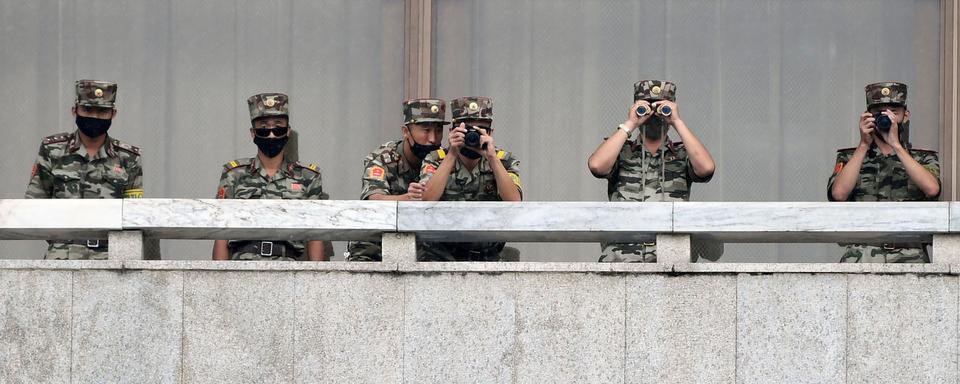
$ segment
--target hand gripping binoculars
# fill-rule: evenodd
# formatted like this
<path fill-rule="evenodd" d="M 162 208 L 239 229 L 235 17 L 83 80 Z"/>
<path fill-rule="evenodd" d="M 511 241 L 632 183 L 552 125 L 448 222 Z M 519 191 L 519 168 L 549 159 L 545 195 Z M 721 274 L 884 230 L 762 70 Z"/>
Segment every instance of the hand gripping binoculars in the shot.
<path fill-rule="evenodd" d="M 660 104 L 656 109 L 656 113 L 661 116 L 666 117 L 672 115 L 672 108 L 668 105 L 664 104 Z M 642 117 L 651 113 L 652 112 L 651 108 L 647 108 L 649 107 L 642 105 L 636 108 L 636 113 L 638 117 Z"/>

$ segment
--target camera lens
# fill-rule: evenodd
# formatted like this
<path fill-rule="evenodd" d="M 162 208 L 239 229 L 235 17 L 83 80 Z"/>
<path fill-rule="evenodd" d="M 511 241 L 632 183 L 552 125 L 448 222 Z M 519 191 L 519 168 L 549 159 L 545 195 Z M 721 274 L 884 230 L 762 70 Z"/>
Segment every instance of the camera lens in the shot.
<path fill-rule="evenodd" d="M 464 136 L 464 146 L 478 148 L 480 145 L 481 140 L 481 136 L 479 132 L 475 129 L 471 129 L 473 128 L 467 130 L 466 134 Z"/>
<path fill-rule="evenodd" d="M 891 128 L 892 122 L 888 116 L 880 113 L 874 115 L 876 122 L 877 127 L 880 131 L 887 132 Z"/>

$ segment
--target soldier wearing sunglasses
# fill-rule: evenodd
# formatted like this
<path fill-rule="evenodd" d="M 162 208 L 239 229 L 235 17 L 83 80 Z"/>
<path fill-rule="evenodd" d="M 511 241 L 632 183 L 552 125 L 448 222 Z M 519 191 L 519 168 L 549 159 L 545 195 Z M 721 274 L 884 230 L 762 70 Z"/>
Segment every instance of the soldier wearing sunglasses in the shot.
<path fill-rule="evenodd" d="M 250 129 L 251 137 L 259 149 L 256 157 L 235 160 L 224 165 L 217 193 L 217 199 L 326 199 L 322 187 L 320 170 L 313 164 L 306 166 L 299 163 L 286 160 L 283 153 L 291 131 L 289 124 L 288 96 L 280 93 L 262 93 L 250 97 L 248 101 L 252 125 Z M 213 260 L 298 260 L 325 261 L 327 256 L 324 241 L 287 241 L 272 239 L 255 240 L 215 240 L 213 252 Z"/>

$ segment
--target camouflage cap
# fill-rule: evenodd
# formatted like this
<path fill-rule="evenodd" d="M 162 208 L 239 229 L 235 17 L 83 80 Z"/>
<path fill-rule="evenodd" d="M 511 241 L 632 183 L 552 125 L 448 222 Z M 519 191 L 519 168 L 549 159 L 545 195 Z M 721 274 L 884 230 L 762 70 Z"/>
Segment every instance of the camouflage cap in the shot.
<path fill-rule="evenodd" d="M 448 124 L 451 122 L 445 121 L 446 111 L 446 104 L 444 100 L 438 99 L 410 99 L 403 102 L 403 106 L 404 124 L 417 123 L 437 123 Z"/>
<path fill-rule="evenodd" d="M 643 100 L 653 101 L 656 100 L 668 100 L 672 102 L 676 102 L 676 87 L 674 83 L 658 80 L 642 80 L 634 83 L 634 101 Z"/>
<path fill-rule="evenodd" d="M 451 101 L 452 120 L 455 122 L 466 119 L 493 120 L 492 98 L 479 96 L 477 97 L 463 97 L 457 98 Z"/>
<path fill-rule="evenodd" d="M 115 108 L 115 104 L 117 88 L 117 84 L 112 82 L 93 80 L 78 80 L 76 83 L 76 105 L 80 106 L 100 108 Z"/>
<path fill-rule="evenodd" d="M 881 82 L 865 85 L 866 104 L 868 109 L 874 105 L 883 104 L 896 104 L 906 106 L 907 92 L 907 85 L 902 83 L 894 82 Z"/>
<path fill-rule="evenodd" d="M 262 93 L 251 96 L 247 101 L 249 106 L 251 121 L 261 117 L 274 116 L 289 116 L 288 101 L 288 95 L 280 93 Z"/>

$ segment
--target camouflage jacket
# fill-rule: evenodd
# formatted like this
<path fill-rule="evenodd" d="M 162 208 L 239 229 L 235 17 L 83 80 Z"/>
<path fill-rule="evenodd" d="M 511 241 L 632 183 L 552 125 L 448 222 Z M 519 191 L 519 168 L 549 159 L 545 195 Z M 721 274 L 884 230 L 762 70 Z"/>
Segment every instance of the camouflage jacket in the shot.
<path fill-rule="evenodd" d="M 486 159 L 482 157 L 478 164 L 473 170 L 469 170 L 458 161 L 452 171 L 440 200 L 445 201 L 501 201 L 499 194 L 494 173 Z M 427 155 L 421 166 L 420 181 L 426 184 L 440 166 L 441 161 L 447 156 L 446 150 L 440 149 Z M 522 186 L 519 174 L 519 161 L 508 151 L 497 149 L 497 156 L 507 171 L 516 187 L 522 192 Z"/>
<path fill-rule="evenodd" d="M 403 140 L 383 144 L 380 148 L 364 158 L 364 171 L 362 182 L 361 199 L 366 200 L 373 194 L 394 195 L 401 195 L 407 193 L 409 184 L 419 181 L 420 169 L 412 168 L 403 157 Z"/>
<path fill-rule="evenodd" d="M 928 198 L 908 176 L 905 169 L 896 154 L 884 155 L 875 144 L 868 150 L 860 170 L 858 182 L 846 201 L 937 201 L 938 196 Z M 940 181 L 940 170 L 937 152 L 927 150 L 909 149 L 911 156 L 922 166 Z M 829 201 L 835 201 L 830 192 L 838 174 L 849 161 L 854 152 L 855 148 L 846 148 L 838 150 L 835 169 L 828 182 L 827 193 Z"/>
<path fill-rule="evenodd" d="M 627 141 L 623 146 L 614 167 L 606 177 L 608 181 L 608 195 L 610 201 L 688 201 L 690 197 L 690 187 L 693 182 L 708 182 L 713 175 L 702 177 L 695 174 L 686 150 L 682 142 L 667 142 L 659 151 L 652 153 L 639 142 Z"/>
<path fill-rule="evenodd" d="M 143 196 L 142 171 L 140 152 L 139 148 L 107 136 L 104 144 L 93 157 L 89 158 L 85 148 L 80 140 L 79 134 L 76 130 L 74 133 L 65 133 L 49 136 L 43 139 L 36 162 L 35 161 L 25 195 L 26 198 L 49 198 L 64 199 L 81 198 L 85 199 L 112 198 L 138 198 Z"/>
<path fill-rule="evenodd" d="M 276 174 L 272 177 L 268 176 L 267 171 L 262 167 L 257 157 L 234 160 L 224 165 L 216 197 L 220 199 L 325 199 L 329 197 L 323 192 L 320 170 L 315 164 L 304 166 L 297 162 L 291 163 L 284 160 Z M 302 256 L 305 250 L 305 244 L 301 241 L 289 241 L 288 243 Z M 274 239 L 258 239 L 255 241 L 266 240 L 276 240 Z"/>

